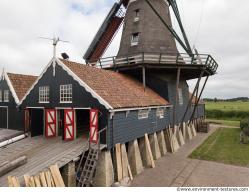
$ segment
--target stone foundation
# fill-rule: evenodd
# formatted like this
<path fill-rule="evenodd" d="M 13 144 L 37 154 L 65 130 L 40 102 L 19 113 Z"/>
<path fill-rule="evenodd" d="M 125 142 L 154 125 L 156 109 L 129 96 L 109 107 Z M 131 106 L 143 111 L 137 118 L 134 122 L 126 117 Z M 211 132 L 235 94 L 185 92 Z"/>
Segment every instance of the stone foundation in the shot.
<path fill-rule="evenodd" d="M 110 151 L 102 151 L 100 154 L 98 162 L 96 169 L 96 174 L 94 180 L 94 186 L 97 187 L 110 187 L 114 182 L 114 172 L 112 160 L 111 156 Z"/>

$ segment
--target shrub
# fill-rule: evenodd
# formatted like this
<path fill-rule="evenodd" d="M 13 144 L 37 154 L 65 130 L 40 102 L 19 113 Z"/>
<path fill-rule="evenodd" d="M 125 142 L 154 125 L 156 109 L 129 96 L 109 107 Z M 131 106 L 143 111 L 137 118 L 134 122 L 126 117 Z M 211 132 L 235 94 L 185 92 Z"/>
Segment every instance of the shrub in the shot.
<path fill-rule="evenodd" d="M 244 118 L 246 119 L 242 119 L 240 123 L 240 127 L 241 129 L 244 133 L 245 134 L 248 136 L 249 136 L 249 118 Z"/>
<path fill-rule="evenodd" d="M 216 110 L 206 110 L 206 114 L 207 118 L 222 119 L 228 119 L 232 120 L 230 119 L 236 120 L 234 119 L 239 120 L 244 119 L 249 117 L 249 112 L 247 111 L 226 111 L 218 110 L 214 109 Z"/>

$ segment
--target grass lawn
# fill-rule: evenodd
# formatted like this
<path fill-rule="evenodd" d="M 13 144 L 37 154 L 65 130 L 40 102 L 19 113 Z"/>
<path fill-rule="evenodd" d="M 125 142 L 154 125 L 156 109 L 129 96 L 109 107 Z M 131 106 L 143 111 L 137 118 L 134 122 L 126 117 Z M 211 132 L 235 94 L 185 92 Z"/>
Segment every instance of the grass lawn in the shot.
<path fill-rule="evenodd" d="M 240 133 L 240 129 L 236 128 L 220 128 L 216 131 L 205 140 L 204 143 L 195 150 L 192 153 L 189 157 L 192 158 L 196 159 L 213 161 L 242 166 L 249 166 L 249 142 L 246 144 L 240 144 L 239 137 Z"/>
<path fill-rule="evenodd" d="M 230 126 L 239 127 L 240 125 L 240 121 L 235 121 L 227 120 L 223 120 L 211 119 L 207 119 L 207 122 L 218 124 L 225 125 L 226 126 Z"/>
<path fill-rule="evenodd" d="M 230 102 L 226 101 L 223 101 L 219 102 L 205 102 L 206 105 L 206 109 L 209 110 L 214 110 L 231 111 L 249 111 L 249 102 L 238 101 Z"/>

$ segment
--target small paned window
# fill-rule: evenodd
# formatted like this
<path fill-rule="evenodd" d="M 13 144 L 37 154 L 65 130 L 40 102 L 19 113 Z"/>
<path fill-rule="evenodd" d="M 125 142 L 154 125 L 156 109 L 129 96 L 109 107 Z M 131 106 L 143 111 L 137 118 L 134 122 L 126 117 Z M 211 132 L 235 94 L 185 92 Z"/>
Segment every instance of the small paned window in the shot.
<path fill-rule="evenodd" d="M 138 17 L 139 19 L 140 12 L 139 8 L 138 10 L 137 8 L 135 11 L 135 17 Z"/>
<path fill-rule="evenodd" d="M 131 46 L 133 46 L 138 45 L 139 39 L 139 33 L 133 33 L 132 36 L 131 42 Z"/>
<path fill-rule="evenodd" d="M 183 105 L 183 95 L 182 88 L 179 88 L 178 90 L 179 104 L 179 105 Z"/>
<path fill-rule="evenodd" d="M 0 102 L 2 102 L 2 90 L 0 90 Z"/>
<path fill-rule="evenodd" d="M 140 10 L 138 9 L 136 9 L 135 12 L 134 22 L 138 22 L 139 20 Z"/>
<path fill-rule="evenodd" d="M 39 87 L 39 102 L 42 103 L 49 103 L 49 86 L 41 86 L 43 87 Z"/>
<path fill-rule="evenodd" d="M 138 115 L 138 119 L 144 119 L 148 118 L 149 114 L 149 110 L 139 110 Z"/>
<path fill-rule="evenodd" d="M 156 112 L 157 117 L 160 119 L 164 118 L 164 109 L 162 108 L 158 108 Z"/>
<path fill-rule="evenodd" d="M 67 84 L 69 85 L 60 85 L 60 102 L 63 103 L 72 103 L 72 84 Z"/>
<path fill-rule="evenodd" d="M 4 90 L 4 102 L 9 102 L 9 90 Z"/>

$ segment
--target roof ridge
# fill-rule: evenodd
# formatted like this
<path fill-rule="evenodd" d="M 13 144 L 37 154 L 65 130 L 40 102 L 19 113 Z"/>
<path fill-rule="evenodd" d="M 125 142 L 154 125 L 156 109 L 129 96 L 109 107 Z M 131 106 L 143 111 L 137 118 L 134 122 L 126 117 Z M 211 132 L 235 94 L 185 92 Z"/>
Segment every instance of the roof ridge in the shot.
<path fill-rule="evenodd" d="M 17 75 L 26 76 L 35 77 L 39 77 L 37 75 L 23 74 L 19 73 L 7 72 L 5 72 L 9 75 L 9 74 L 13 75 Z"/>

